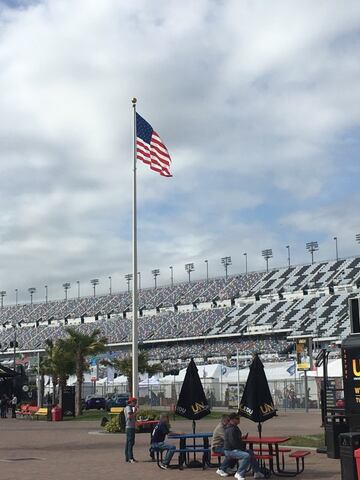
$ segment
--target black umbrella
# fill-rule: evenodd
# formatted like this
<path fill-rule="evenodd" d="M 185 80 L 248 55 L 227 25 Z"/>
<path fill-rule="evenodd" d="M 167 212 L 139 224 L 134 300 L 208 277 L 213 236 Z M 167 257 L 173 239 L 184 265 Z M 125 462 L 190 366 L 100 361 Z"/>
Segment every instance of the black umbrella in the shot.
<path fill-rule="evenodd" d="M 5 366 L 0 364 L 0 378 L 10 378 L 18 376 L 19 374 L 15 371 L 6 367 Z"/>
<path fill-rule="evenodd" d="M 187 368 L 187 369 L 183 384 L 181 389 L 176 407 L 176 413 L 193 421 L 194 431 L 195 434 L 195 421 L 200 419 L 209 414 L 210 414 L 210 408 L 203 389 L 196 365 L 192 358 Z"/>
<path fill-rule="evenodd" d="M 264 371 L 264 367 L 258 355 L 256 354 L 252 362 L 240 405 L 238 414 L 258 423 L 258 429 L 260 438 L 262 429 L 261 423 L 271 418 L 276 415 L 276 412 L 266 376 Z"/>
<path fill-rule="evenodd" d="M 193 359 L 191 359 L 186 372 L 176 407 L 176 413 L 191 420 L 193 424 L 193 432 L 195 435 L 196 425 L 196 421 L 211 413 L 201 382 L 196 365 Z M 190 463 L 192 467 L 199 467 L 203 465 L 195 460 L 195 451 L 194 453 L 194 461 Z M 194 439 L 194 446 L 195 444 L 195 437 Z"/>

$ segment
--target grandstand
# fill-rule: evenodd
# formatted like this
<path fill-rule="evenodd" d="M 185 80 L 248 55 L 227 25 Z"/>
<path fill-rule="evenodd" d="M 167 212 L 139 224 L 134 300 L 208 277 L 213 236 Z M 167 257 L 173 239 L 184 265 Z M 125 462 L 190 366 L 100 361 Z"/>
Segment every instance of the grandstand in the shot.
<path fill-rule="evenodd" d="M 206 358 L 226 358 L 230 361 L 237 348 L 246 356 L 255 350 L 278 356 L 289 352 L 288 336 L 301 334 L 312 335 L 316 340 L 318 345 L 344 338 L 349 333 L 348 302 L 350 298 L 359 294 L 360 280 L 360 257 L 344 259 L 275 269 L 268 272 L 256 272 L 219 278 L 181 283 L 169 286 L 140 290 L 139 295 L 139 338 L 143 348 L 148 350 L 151 359 L 165 361 L 184 360 L 191 356 Z M 35 352 L 43 349 L 47 339 L 55 340 L 65 335 L 65 326 L 70 325 L 86 334 L 97 328 L 108 338 L 109 348 L 123 353 L 128 351 L 131 339 L 131 295 L 128 291 L 119 293 L 75 299 L 51 301 L 44 303 L 4 306 L 0 311 L 0 335 L 1 353 L 8 356 L 11 351 L 10 345 L 16 327 L 19 352 Z"/>

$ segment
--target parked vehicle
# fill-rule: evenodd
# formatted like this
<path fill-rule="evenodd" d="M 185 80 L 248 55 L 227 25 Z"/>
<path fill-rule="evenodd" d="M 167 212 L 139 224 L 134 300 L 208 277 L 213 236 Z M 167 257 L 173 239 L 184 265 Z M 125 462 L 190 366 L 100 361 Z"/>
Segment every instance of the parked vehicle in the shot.
<path fill-rule="evenodd" d="M 109 410 L 113 407 L 126 407 L 128 403 L 129 395 L 130 394 L 126 394 L 122 393 L 124 394 L 115 394 L 110 398 L 107 400 L 106 405 L 107 410 Z"/>
<path fill-rule="evenodd" d="M 85 408 L 86 410 L 93 409 L 98 409 L 98 410 L 102 409 L 106 410 L 106 401 L 104 397 L 103 396 L 92 394 L 94 395 L 88 395 L 85 399 Z"/>

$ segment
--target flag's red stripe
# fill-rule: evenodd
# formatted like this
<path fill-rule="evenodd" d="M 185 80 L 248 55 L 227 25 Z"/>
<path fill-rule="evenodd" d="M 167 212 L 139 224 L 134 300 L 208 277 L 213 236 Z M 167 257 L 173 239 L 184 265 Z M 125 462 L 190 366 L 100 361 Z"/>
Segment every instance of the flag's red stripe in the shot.
<path fill-rule="evenodd" d="M 156 172 L 163 176 L 167 177 L 171 177 L 170 169 L 171 159 L 167 149 L 165 145 L 163 144 L 161 139 L 156 132 L 153 132 L 150 145 L 146 143 L 139 138 L 136 139 L 137 153 L 137 159 L 150 166 L 151 169 Z"/>

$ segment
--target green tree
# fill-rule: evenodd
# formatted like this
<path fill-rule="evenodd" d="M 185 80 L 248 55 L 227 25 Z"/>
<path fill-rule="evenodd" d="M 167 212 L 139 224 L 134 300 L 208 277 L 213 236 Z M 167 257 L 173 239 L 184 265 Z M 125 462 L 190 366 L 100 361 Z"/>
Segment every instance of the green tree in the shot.
<path fill-rule="evenodd" d="M 45 355 L 41 363 L 41 373 L 50 376 L 52 380 L 53 390 L 52 400 L 53 404 L 59 402 L 62 407 L 62 392 L 66 384 L 68 376 L 75 373 L 75 360 L 72 353 L 64 349 L 59 339 L 55 344 L 51 339 L 46 340 Z M 56 386 L 59 385 L 59 397 L 56 396 Z"/>
<path fill-rule="evenodd" d="M 117 372 L 127 377 L 128 381 L 128 390 L 132 392 L 132 356 L 131 355 L 122 358 L 118 357 L 106 362 L 107 365 L 111 365 Z M 140 350 L 138 357 L 138 370 L 140 374 L 148 373 L 149 376 L 151 376 L 162 371 L 163 369 L 161 363 L 151 364 L 151 366 L 148 362 L 148 356 L 146 352 Z"/>
<path fill-rule="evenodd" d="M 64 330 L 69 334 L 67 338 L 58 340 L 59 345 L 63 350 L 72 354 L 75 362 L 76 385 L 75 404 L 75 415 L 78 416 L 82 414 L 82 407 L 81 396 L 84 373 L 89 370 L 89 365 L 86 358 L 89 356 L 93 356 L 106 351 L 107 338 L 100 335 L 100 330 L 96 329 L 89 335 L 84 334 L 71 327 L 68 327 Z"/>

